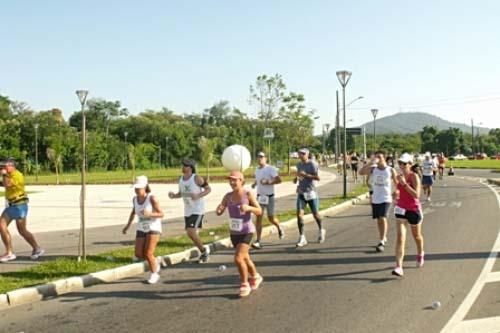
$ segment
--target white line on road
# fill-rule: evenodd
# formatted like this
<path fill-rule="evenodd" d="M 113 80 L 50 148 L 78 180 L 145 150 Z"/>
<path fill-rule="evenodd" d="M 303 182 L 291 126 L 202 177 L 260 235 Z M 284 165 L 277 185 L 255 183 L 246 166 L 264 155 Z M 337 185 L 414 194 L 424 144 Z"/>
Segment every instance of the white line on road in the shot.
<path fill-rule="evenodd" d="M 479 327 L 473 326 L 477 329 L 472 329 L 467 327 L 463 331 L 463 327 L 468 326 L 467 322 L 483 323 L 486 325 L 495 325 L 496 329 L 498 330 L 500 323 L 500 317 L 495 317 L 483 319 L 467 321 L 463 321 L 463 320 L 478 297 L 487 280 L 490 273 L 491 272 L 498 254 L 498 250 L 500 247 L 500 232 L 480 274 L 469 293 L 452 317 L 450 319 L 441 332 L 443 333 L 452 332 L 488 332 L 487 327 Z M 496 196 L 499 209 L 500 209 L 500 196 L 492 186 L 483 183 L 483 185 L 487 186 Z"/>
<path fill-rule="evenodd" d="M 487 277 L 486 281 L 484 282 L 488 283 L 495 282 L 500 282 L 500 272 L 491 272 Z"/>
<path fill-rule="evenodd" d="M 455 333 L 460 333 L 481 332 L 485 333 L 486 332 L 495 332 L 495 333 L 499 332 L 500 322 L 500 315 L 499 317 L 481 318 L 482 319 L 469 320 L 461 322 L 454 330 Z"/>

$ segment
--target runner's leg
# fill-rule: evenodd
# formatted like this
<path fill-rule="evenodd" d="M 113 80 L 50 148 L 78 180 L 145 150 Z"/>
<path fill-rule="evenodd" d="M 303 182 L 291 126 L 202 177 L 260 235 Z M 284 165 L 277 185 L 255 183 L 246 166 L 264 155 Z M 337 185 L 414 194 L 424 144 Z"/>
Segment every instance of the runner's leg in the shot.
<path fill-rule="evenodd" d="M 33 250 L 37 250 L 40 248 L 39 247 L 32 233 L 27 230 L 26 225 L 26 219 L 17 219 L 16 222 L 17 229 L 20 235 L 29 243 Z"/>
<path fill-rule="evenodd" d="M 8 254 L 12 254 L 12 244 L 11 237 L 10 233 L 8 229 L 8 225 L 10 224 L 11 220 L 7 213 L 4 212 L 0 217 L 0 231 L 1 237 L 5 247 L 5 253 Z"/>
<path fill-rule="evenodd" d="M 158 234 L 154 234 L 148 233 L 145 239 L 144 254 L 149 264 L 150 270 L 153 273 L 157 272 L 158 267 L 158 263 L 154 255 L 155 250 L 160 237 L 160 235 Z"/>
<path fill-rule="evenodd" d="M 406 230 L 406 225 L 407 221 L 404 219 L 399 219 L 398 217 L 397 222 L 397 232 L 396 249 L 395 253 L 396 259 L 396 266 L 402 268 L 403 266 L 403 261 L 405 252 Z"/>

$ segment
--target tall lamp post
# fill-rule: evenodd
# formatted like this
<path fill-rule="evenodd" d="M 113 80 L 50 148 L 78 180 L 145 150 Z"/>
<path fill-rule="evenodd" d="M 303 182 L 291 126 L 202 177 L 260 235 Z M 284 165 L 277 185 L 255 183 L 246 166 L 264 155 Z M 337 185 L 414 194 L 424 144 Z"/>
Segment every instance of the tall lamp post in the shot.
<path fill-rule="evenodd" d="M 125 168 L 127 171 L 128 167 L 128 151 L 127 142 L 128 132 L 126 131 L 124 132 L 125 146 Z"/>
<path fill-rule="evenodd" d="M 376 149 L 376 118 L 378 111 L 378 109 L 371 109 L 371 113 L 372 113 L 374 119 L 373 124 L 373 141 L 374 139 L 373 148 L 374 153 Z"/>
<path fill-rule="evenodd" d="M 168 155 L 167 157 L 168 149 L 168 137 L 165 137 L 165 165 L 167 169 L 168 167 Z"/>
<path fill-rule="evenodd" d="M 343 197 L 346 198 L 347 196 L 347 185 L 346 164 L 347 161 L 346 156 L 347 147 L 346 140 L 347 139 L 346 132 L 346 115 L 345 92 L 345 88 L 349 81 L 353 73 L 348 71 L 344 70 L 342 71 L 337 71 L 336 74 L 339 81 L 343 89 L 343 117 L 344 133 L 343 156 L 344 157 L 343 164 Z"/>
<path fill-rule="evenodd" d="M 80 210 L 81 214 L 81 221 L 79 241 L 80 241 L 78 255 L 79 262 L 83 256 L 83 261 L 86 261 L 86 241 L 85 218 L 86 181 L 86 121 L 84 109 L 86 101 L 88 94 L 88 90 L 77 90 L 76 93 L 80 102 L 81 106 L 82 120 L 82 158 L 81 181 Z"/>
<path fill-rule="evenodd" d="M 38 130 L 39 124 L 37 123 L 34 124 L 35 132 L 35 166 L 36 182 L 38 182 Z"/>
<path fill-rule="evenodd" d="M 326 139 L 328 135 L 330 125 L 331 124 L 327 123 L 322 126 L 324 126 L 323 131 L 323 155 L 326 155 Z"/>
<path fill-rule="evenodd" d="M 339 102 L 338 91 L 336 91 L 337 103 L 337 109 L 336 120 L 335 129 L 336 135 L 335 156 L 335 163 L 338 163 L 338 158 L 339 152 L 341 149 L 339 145 L 340 145 L 340 140 L 341 136 L 339 130 L 340 132 L 340 123 L 339 119 L 340 109 Z M 353 100 L 348 103 L 345 107 L 348 107 L 355 102 L 359 100 L 364 98 L 363 96 L 359 96 Z"/>
<path fill-rule="evenodd" d="M 256 125 L 254 122 L 252 125 L 253 132 L 252 130 L 253 143 L 253 147 L 252 151 L 253 155 L 252 156 L 252 160 L 256 158 L 256 139 L 255 135 Z"/>

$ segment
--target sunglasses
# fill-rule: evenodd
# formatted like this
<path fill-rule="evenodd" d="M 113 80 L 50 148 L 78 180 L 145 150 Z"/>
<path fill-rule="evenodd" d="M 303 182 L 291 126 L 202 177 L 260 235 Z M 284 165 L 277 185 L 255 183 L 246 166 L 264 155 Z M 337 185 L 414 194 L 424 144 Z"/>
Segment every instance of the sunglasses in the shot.
<path fill-rule="evenodd" d="M 398 164 L 405 165 L 409 164 L 406 162 L 398 161 Z"/>

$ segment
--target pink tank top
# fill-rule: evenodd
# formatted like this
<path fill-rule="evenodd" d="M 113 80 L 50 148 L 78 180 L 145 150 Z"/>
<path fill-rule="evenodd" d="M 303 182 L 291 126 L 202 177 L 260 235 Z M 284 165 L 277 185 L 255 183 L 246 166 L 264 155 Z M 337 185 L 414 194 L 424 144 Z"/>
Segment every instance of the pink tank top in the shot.
<path fill-rule="evenodd" d="M 397 206 L 409 211 L 421 211 L 421 206 L 420 202 L 418 198 L 414 198 L 411 194 L 406 191 L 405 187 L 398 183 L 397 187 L 399 191 L 399 198 L 397 202 Z M 413 177 L 414 173 L 409 173 L 406 177 L 407 186 L 414 187 L 413 181 Z"/>

